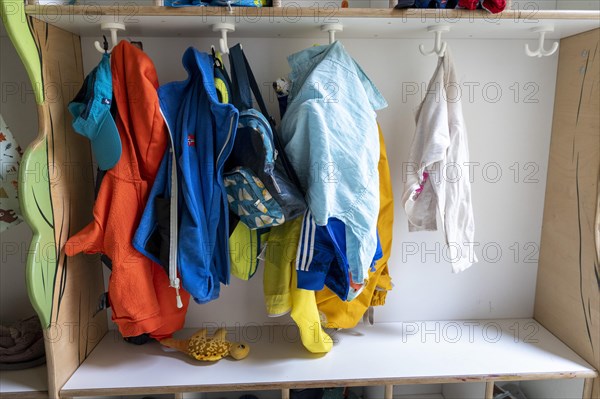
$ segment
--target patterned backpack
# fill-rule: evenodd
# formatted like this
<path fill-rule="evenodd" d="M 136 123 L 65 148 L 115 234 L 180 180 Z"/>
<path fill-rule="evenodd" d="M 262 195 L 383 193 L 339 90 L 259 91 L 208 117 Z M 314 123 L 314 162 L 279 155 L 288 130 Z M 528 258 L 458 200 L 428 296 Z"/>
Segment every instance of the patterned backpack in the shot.
<path fill-rule="evenodd" d="M 233 103 L 240 111 L 234 146 L 225 166 L 224 183 L 230 208 L 250 229 L 266 228 L 280 225 L 303 214 L 306 207 L 304 197 L 299 189 L 298 179 L 281 145 L 272 119 L 269 115 L 247 60 L 239 44 L 230 49 L 230 57 Z M 261 111 L 252 108 L 252 92 L 255 97 Z"/>

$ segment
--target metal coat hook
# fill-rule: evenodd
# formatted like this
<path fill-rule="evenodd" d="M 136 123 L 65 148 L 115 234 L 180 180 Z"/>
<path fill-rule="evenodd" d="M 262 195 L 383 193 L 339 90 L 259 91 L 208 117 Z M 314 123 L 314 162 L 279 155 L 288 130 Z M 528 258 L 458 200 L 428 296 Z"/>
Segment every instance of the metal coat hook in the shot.
<path fill-rule="evenodd" d="M 220 50 L 222 54 L 229 54 L 229 48 L 228 44 L 227 37 L 228 32 L 232 32 L 235 31 L 235 25 L 230 23 L 220 23 L 212 25 L 213 32 L 221 32 L 221 37 L 219 40 L 219 44 Z"/>
<path fill-rule="evenodd" d="M 428 51 L 425 50 L 424 45 L 419 45 L 419 49 L 422 54 L 426 56 L 436 54 L 440 57 L 443 57 L 445 53 L 447 47 L 447 43 L 441 41 L 441 37 L 442 33 L 450 31 L 450 27 L 446 25 L 437 25 L 428 27 L 428 32 L 434 32 L 435 38 L 434 48 L 432 50 Z"/>
<path fill-rule="evenodd" d="M 101 30 L 106 31 L 106 30 L 110 31 L 111 42 L 112 46 L 109 47 L 104 35 L 104 42 L 102 45 L 98 40 L 94 43 L 96 50 L 102 53 L 110 53 L 114 47 L 118 42 L 117 31 L 121 30 L 125 32 L 125 25 L 121 23 L 109 23 L 101 23 Z"/>
<path fill-rule="evenodd" d="M 343 25 L 341 24 L 326 24 L 321 26 L 321 31 L 327 31 L 329 34 L 329 44 L 332 44 L 335 40 L 335 33 L 343 31 Z"/>
<path fill-rule="evenodd" d="M 536 57 L 540 58 L 546 56 L 550 56 L 554 54 L 558 49 L 559 43 L 555 41 L 549 51 L 544 49 L 544 45 L 546 33 L 555 31 L 552 26 L 542 26 L 531 29 L 531 31 L 539 34 L 538 48 L 534 51 L 531 50 L 528 44 L 525 44 L 525 51 L 528 56 L 532 57 Z"/>

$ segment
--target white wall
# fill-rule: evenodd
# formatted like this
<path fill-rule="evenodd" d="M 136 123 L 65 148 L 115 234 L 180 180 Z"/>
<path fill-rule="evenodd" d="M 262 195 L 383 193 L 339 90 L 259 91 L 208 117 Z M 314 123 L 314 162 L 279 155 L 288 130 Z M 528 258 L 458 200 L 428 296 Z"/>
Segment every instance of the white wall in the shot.
<path fill-rule="evenodd" d="M 528 381 L 523 381 L 519 383 L 521 389 L 528 399 L 578 399 L 582 396 L 584 380 L 580 379 L 574 379 L 572 380 L 550 380 Z"/>
<path fill-rule="evenodd" d="M 0 21 L 0 112 L 8 125 L 20 146 L 24 149 L 37 135 L 37 114 L 35 100 L 27 74 L 11 42 L 7 36 L 3 25 Z M 33 311 L 28 298 L 25 283 L 25 262 L 30 241 L 32 235 L 31 230 L 26 223 L 22 223 L 0 234 L 0 324 L 7 324 L 13 321 L 32 315 Z"/>
<path fill-rule="evenodd" d="M 485 383 L 460 383 L 456 384 L 444 384 L 442 389 L 443 395 L 445 399 L 477 399 L 485 397 Z"/>
<path fill-rule="evenodd" d="M 385 135 L 392 174 L 396 204 L 393 252 L 390 265 L 395 287 L 388 297 L 387 305 L 376 312 L 376 321 L 522 317 L 532 316 L 547 163 L 552 118 L 557 56 L 540 59 L 527 58 L 523 52 L 523 41 L 450 40 L 463 92 L 463 105 L 470 138 L 471 161 L 475 162 L 473 188 L 477 249 L 480 263 L 460 274 L 452 274 L 450 266 L 445 260 L 442 233 L 408 233 L 406 217 L 400 203 L 403 186 L 403 172 L 414 130 L 414 111 L 420 101 L 423 85 L 429 80 L 437 59 L 420 55 L 418 51 L 419 40 L 378 40 L 350 39 L 343 43 L 380 89 L 390 105 L 378 114 Z M 265 315 L 260 271 L 249 283 L 233 280 L 231 286 L 223 288 L 220 299 L 208 305 L 191 304 L 186 325 L 196 326 L 206 322 L 234 324 L 274 322 Z M 324 39 L 245 39 L 241 41 L 260 82 L 267 86 L 277 77 L 287 74 L 286 56 Z M 185 77 L 179 60 L 187 46 L 208 50 L 215 40 L 194 38 L 161 39 L 143 38 L 144 49 L 155 62 L 161 84 Z M 89 71 L 100 58 L 93 48 L 93 38 L 83 38 L 84 70 Z M 275 114 L 276 101 L 270 96 L 269 106 Z"/>
<path fill-rule="evenodd" d="M 404 214 L 397 203 L 396 246 L 391 265 L 396 287 L 387 304 L 377 315 L 379 321 L 446 318 L 531 316 L 536 264 L 524 262 L 529 253 L 536 259 L 546 162 L 544 155 L 547 150 L 556 58 L 533 60 L 522 56 L 520 42 L 502 42 L 498 47 L 502 51 L 495 53 L 495 42 L 453 41 L 452 45 L 463 82 L 479 83 L 473 103 L 463 102 L 470 133 L 472 160 L 481 163 L 473 185 L 478 239 L 492 257 L 497 242 L 502 250 L 502 257 L 495 263 L 483 261 L 462 275 L 452 276 L 448 264 L 435 262 L 434 255 L 425 251 L 412 255 L 401 249 L 413 249 L 412 242 L 426 250 L 434 248 L 440 236 L 435 234 L 407 234 Z M 418 55 L 415 42 L 390 41 L 361 47 L 364 41 L 348 40 L 345 44 L 358 61 L 363 65 L 389 101 L 391 107 L 380 113 L 380 121 L 384 129 L 394 173 L 396 199 L 401 191 L 401 168 L 407 154 L 413 129 L 411 118 L 419 96 L 409 95 L 403 103 L 402 87 L 408 90 L 428 80 L 435 61 Z M 0 21 L 0 111 L 23 148 L 37 135 L 37 116 L 31 86 L 24 69 Z M 0 235 L 0 323 L 28 316 L 32 311 L 25 290 L 24 266 L 32 231 L 24 223 Z M 190 326 L 208 320 L 249 322 L 265 320 L 260 299 L 261 276 L 257 275 L 250 283 L 233 282 L 218 301 L 208 306 L 193 306 L 188 317 Z M 266 82 L 286 72 L 285 55 L 311 44 L 307 41 L 268 41 L 260 38 L 261 44 L 246 39 L 249 56 L 260 79 Z M 209 41 L 180 39 L 176 46 L 163 46 L 164 41 L 145 39 L 146 49 L 155 61 L 163 57 L 164 65 L 157 61 L 161 82 L 183 78 L 178 61 L 185 47 L 193 43 L 202 48 L 208 48 Z M 513 4 L 521 8 L 534 6 L 543 9 L 600 9 L 600 0 L 514 0 Z M 489 183 L 481 173 L 486 162 L 490 174 L 496 161 L 502 166 L 503 177 L 498 183 Z M 481 88 L 487 83 L 492 95 L 496 81 L 504 94 L 497 104 L 485 102 Z M 91 49 L 91 38 L 83 41 L 87 72 L 98 59 Z M 524 104 L 525 98 L 536 86 L 524 86 L 530 82 L 540 88 L 534 98 L 540 99 L 540 104 Z M 515 170 L 510 168 L 515 162 L 519 163 L 521 184 L 513 183 Z M 528 172 L 536 172 L 539 183 L 523 183 Z M 237 309 L 223 315 L 223 303 L 241 304 Z M 381 66 L 377 57 L 385 50 L 387 67 Z M 511 99 L 516 90 L 518 84 L 521 103 L 515 104 Z M 392 54 L 386 51 L 390 44 L 397 50 Z M 516 242 L 520 244 L 519 254 L 512 244 Z M 510 261 L 516 254 L 520 262 Z M 428 262 L 419 262 L 422 255 Z"/>
<path fill-rule="evenodd" d="M 398 398 L 407 399 L 421 399 L 440 398 L 442 394 L 443 386 L 442 384 L 424 384 L 422 385 L 400 385 L 394 386 L 394 399 Z M 363 397 L 366 399 L 384 399 L 385 395 L 385 386 L 369 386 L 363 388 Z"/>

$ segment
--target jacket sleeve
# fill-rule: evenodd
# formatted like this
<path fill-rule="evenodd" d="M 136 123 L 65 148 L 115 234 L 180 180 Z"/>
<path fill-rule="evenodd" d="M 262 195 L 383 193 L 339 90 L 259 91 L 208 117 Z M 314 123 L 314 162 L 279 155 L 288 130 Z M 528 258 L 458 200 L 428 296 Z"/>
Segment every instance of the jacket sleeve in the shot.
<path fill-rule="evenodd" d="M 97 253 L 104 253 L 104 247 L 103 243 L 104 239 L 104 234 L 100 223 L 95 219 L 75 235 L 70 238 L 65 244 L 64 251 L 67 256 L 74 256 L 80 253 L 92 254 Z"/>
<path fill-rule="evenodd" d="M 112 201 L 112 197 L 111 193 L 116 190 L 109 175 L 114 172 L 109 171 L 103 179 L 93 209 L 93 220 L 81 230 L 69 238 L 64 247 L 65 255 L 72 256 L 82 253 L 90 254 L 99 253 L 103 253 L 112 258 L 112 254 L 108 254 L 105 244 L 105 234 L 109 220 Z"/>
<path fill-rule="evenodd" d="M 451 143 L 448 152 L 444 175 L 445 185 L 445 202 L 443 210 L 443 219 L 446 242 L 453 270 L 456 273 L 466 269 L 478 261 L 474 251 L 474 219 L 472 206 L 469 170 L 467 166 L 469 162 L 469 154 L 467 132 L 465 125 L 460 101 L 449 101 L 447 106 L 449 122 Z M 449 91 L 454 87 L 458 87 L 455 76 L 454 69 L 449 57 L 445 57 L 447 72 L 447 87 Z M 446 98 L 460 98 L 450 92 Z"/>
<path fill-rule="evenodd" d="M 405 188 L 402 199 L 409 223 L 409 231 L 437 231 L 436 212 L 438 206 L 443 208 L 444 200 L 443 194 L 445 184 L 443 175 L 446 156 L 447 151 L 450 145 L 450 133 L 448 123 L 448 112 L 443 92 L 443 72 L 441 62 L 436 72 L 430 83 L 426 96 L 417 114 L 415 135 L 411 147 L 408 163 L 404 165 L 405 181 Z"/>

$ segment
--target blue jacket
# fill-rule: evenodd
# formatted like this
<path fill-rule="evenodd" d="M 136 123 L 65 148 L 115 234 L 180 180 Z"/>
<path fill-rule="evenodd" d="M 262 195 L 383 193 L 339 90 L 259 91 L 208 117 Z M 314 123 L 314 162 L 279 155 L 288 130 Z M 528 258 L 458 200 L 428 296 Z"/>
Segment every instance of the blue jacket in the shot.
<path fill-rule="evenodd" d="M 375 111 L 387 106 L 386 101 L 359 66 L 345 50 L 341 43 L 335 42 L 330 45 L 312 47 L 287 57 L 292 70 L 290 76 L 292 83 L 288 101 L 288 108 L 282 120 L 280 131 L 286 152 L 306 193 L 306 199 L 315 222 L 319 226 L 326 226 L 334 218 L 345 226 L 346 256 L 353 281 L 360 284 L 366 279 L 376 253 L 377 245 L 376 231 L 379 208 L 379 182 L 378 165 L 380 152 L 379 135 Z"/>
<path fill-rule="evenodd" d="M 188 73 L 187 80 L 163 85 L 158 89 L 161 111 L 169 129 L 172 141 L 172 151 L 166 153 L 134 241 L 134 247 L 148 256 L 158 258 L 164 266 L 164 251 L 169 252 L 169 261 L 171 285 L 176 287 L 179 283 L 175 269 L 176 264 L 184 287 L 198 303 L 205 303 L 219 297 L 220 283 L 229 284 L 228 207 L 222 175 L 224 163 L 232 150 L 237 126 L 238 112 L 233 105 L 219 103 L 214 83 L 213 57 L 190 47 L 184 53 L 183 64 Z M 171 192 L 176 194 L 176 200 L 171 195 L 170 218 L 170 228 L 158 220 L 163 198 L 168 197 Z M 157 256 L 155 239 L 160 235 L 161 225 L 163 232 L 162 237 L 169 237 L 169 243 L 162 240 L 163 256 Z M 177 251 L 169 250 L 168 246 L 176 247 Z M 177 170 L 171 168 L 174 163 Z"/>
<path fill-rule="evenodd" d="M 365 285 L 357 286 L 351 284 L 352 277 L 350 273 L 347 256 L 345 224 L 334 218 L 330 218 L 326 226 L 316 225 L 309 209 L 304 215 L 296 257 L 297 281 L 298 288 L 316 291 L 322 290 L 325 285 L 343 301 L 350 301 L 356 298 L 362 291 Z M 377 235 L 377 246 L 372 265 L 384 255 Z"/>

